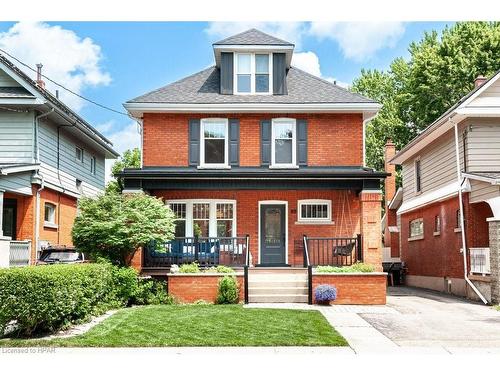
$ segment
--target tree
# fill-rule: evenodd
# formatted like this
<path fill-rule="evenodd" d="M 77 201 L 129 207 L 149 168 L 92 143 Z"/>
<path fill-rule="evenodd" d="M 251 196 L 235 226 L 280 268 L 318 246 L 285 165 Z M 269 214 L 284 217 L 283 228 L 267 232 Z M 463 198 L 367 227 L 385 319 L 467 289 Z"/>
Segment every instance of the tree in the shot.
<path fill-rule="evenodd" d="M 151 241 L 156 241 L 160 243 L 170 240 L 174 237 L 174 213 L 164 204 L 161 199 L 143 194 L 121 194 L 110 193 L 93 198 L 87 197 L 81 198 L 79 202 L 79 214 L 75 220 L 72 231 L 73 242 L 76 247 L 94 257 L 104 257 L 119 265 L 126 265 L 129 258 L 137 248 L 143 246 Z"/>
<path fill-rule="evenodd" d="M 125 168 L 140 168 L 141 156 L 139 148 L 135 148 L 130 150 L 126 150 L 123 154 L 113 165 L 111 169 L 112 176 L 120 172 Z M 109 182 L 106 187 L 106 193 L 120 193 L 124 189 L 123 180 L 122 178 L 118 178 Z"/>
<path fill-rule="evenodd" d="M 393 61 L 387 71 L 371 70 L 362 70 L 360 77 L 354 80 L 352 90 L 381 102 L 383 106 L 378 116 L 366 126 L 366 153 L 368 166 L 382 170 L 384 165 L 383 154 L 383 147 L 387 139 L 392 138 L 399 150 L 474 87 L 474 79 L 481 74 L 489 77 L 500 68 L 500 22 L 460 22 L 444 29 L 441 35 L 434 31 L 425 33 L 420 41 L 411 43 L 409 47 L 410 58 L 406 60 L 398 58 Z"/>

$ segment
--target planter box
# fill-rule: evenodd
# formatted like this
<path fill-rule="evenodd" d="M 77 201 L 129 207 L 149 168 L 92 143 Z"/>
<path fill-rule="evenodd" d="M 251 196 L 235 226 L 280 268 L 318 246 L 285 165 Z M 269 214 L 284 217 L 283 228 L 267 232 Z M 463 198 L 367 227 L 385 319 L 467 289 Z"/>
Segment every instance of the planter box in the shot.
<path fill-rule="evenodd" d="M 232 274 L 201 273 L 197 274 L 168 274 L 167 277 L 168 293 L 181 302 L 186 303 L 192 303 L 198 300 L 203 300 L 209 302 L 215 302 L 217 295 L 218 282 L 223 276 Z M 244 278 L 243 273 L 235 273 L 240 289 L 240 302 L 244 301 Z"/>
<path fill-rule="evenodd" d="M 314 291 L 317 286 L 323 284 L 328 284 L 336 287 L 337 291 L 337 299 L 331 304 L 376 305 L 382 305 L 386 303 L 386 292 L 387 274 L 380 272 L 374 272 L 372 273 L 314 273 L 312 277 L 313 291 L 313 303 L 317 303 L 314 299 Z"/>

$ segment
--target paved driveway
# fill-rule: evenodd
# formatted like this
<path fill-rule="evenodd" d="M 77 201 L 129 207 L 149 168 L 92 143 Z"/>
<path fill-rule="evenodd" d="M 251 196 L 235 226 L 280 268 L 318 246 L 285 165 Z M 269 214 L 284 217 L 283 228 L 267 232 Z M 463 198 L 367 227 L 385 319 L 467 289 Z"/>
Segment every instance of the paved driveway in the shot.
<path fill-rule="evenodd" d="M 491 307 L 438 293 L 411 288 L 398 287 L 389 289 L 387 305 L 399 313 L 393 314 L 379 314 L 375 313 L 359 314 L 362 318 L 399 346 L 408 347 L 420 346 L 450 348 L 500 348 L 500 312 Z"/>

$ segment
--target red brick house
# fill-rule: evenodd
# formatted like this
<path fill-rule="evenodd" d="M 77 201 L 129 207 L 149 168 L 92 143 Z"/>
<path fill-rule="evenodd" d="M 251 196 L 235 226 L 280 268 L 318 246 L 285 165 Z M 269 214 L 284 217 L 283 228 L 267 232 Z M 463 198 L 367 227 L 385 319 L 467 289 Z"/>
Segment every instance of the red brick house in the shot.
<path fill-rule="evenodd" d="M 381 197 L 380 184 L 387 174 L 364 167 L 364 124 L 377 113 L 380 107 L 378 103 L 290 66 L 294 45 L 253 29 L 213 44 L 216 65 L 126 102 L 123 106 L 142 123 L 142 168 L 125 170 L 119 175 L 124 178 L 126 191 L 141 190 L 164 199 L 177 216 L 176 240 L 166 246 L 166 254 L 151 246 L 136 254 L 133 262 L 144 272 L 162 272 L 172 265 L 195 260 L 208 264 L 224 263 L 234 266 L 303 267 L 307 264 L 330 264 L 347 265 L 360 259 L 381 269 L 380 218 Z M 304 252 L 304 243 L 308 248 L 308 260 Z"/>
<path fill-rule="evenodd" d="M 385 244 L 391 249 L 391 255 L 401 258 L 408 270 L 406 281 L 408 285 L 432 289 L 453 294 L 491 301 L 498 303 L 500 299 L 500 271 L 499 267 L 500 221 L 500 71 L 489 78 L 479 77 L 475 82 L 475 88 L 429 126 L 417 137 L 395 155 L 393 149 L 387 152 L 388 166 L 394 168 L 394 164 L 402 165 L 403 186 L 394 195 L 394 188 L 388 197 L 386 220 Z"/>

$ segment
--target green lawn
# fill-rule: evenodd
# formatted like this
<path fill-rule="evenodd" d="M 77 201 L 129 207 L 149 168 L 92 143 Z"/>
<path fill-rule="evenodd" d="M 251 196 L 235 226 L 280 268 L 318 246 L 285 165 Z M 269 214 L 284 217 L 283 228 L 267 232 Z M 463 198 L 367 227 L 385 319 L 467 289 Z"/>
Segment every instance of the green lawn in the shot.
<path fill-rule="evenodd" d="M 346 340 L 335 331 L 318 311 L 301 311 L 297 310 L 244 308 L 240 305 L 172 305 L 170 306 L 147 306 L 123 309 L 82 335 L 67 339 L 37 340 L 6 339 L 0 340 L 0 346 L 63 346 L 86 347 L 149 347 L 172 346 L 347 346 Z"/>

